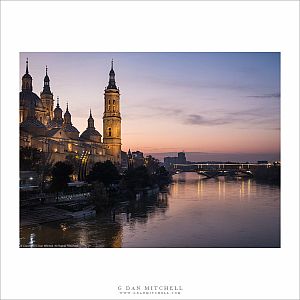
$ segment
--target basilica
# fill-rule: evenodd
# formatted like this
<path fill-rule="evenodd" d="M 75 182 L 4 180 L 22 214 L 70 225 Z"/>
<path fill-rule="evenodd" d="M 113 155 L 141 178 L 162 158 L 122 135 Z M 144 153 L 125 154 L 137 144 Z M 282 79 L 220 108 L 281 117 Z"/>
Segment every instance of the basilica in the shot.
<path fill-rule="evenodd" d="M 109 73 L 109 82 L 104 91 L 103 137 L 95 128 L 94 121 L 91 110 L 89 112 L 89 116 L 87 120 L 87 128 L 81 134 L 73 124 L 69 106 L 68 103 L 64 114 L 60 106 L 58 96 L 55 105 L 52 90 L 51 92 L 47 66 L 45 75 L 43 89 L 39 96 L 33 92 L 32 78 L 29 73 L 28 58 L 26 64 L 26 71 L 22 78 L 22 90 L 19 97 L 20 101 L 19 115 L 20 129 L 20 146 L 36 148 L 45 153 L 48 161 L 53 163 L 65 160 L 67 156 L 71 154 L 80 159 L 82 163 L 91 165 L 97 162 L 109 160 L 117 165 L 121 163 L 121 126 L 120 103 L 120 94 L 119 89 L 116 85 L 115 74 L 112 61 L 111 69 Z"/>

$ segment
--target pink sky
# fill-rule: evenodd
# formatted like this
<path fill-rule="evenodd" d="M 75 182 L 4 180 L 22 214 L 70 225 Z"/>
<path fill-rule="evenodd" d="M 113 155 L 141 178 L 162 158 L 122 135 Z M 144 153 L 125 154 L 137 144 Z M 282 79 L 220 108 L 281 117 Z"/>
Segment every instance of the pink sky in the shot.
<path fill-rule="evenodd" d="M 73 123 L 81 133 L 86 128 L 88 115 L 91 107 L 97 129 L 102 133 L 103 91 L 107 84 L 111 58 L 115 61 L 116 80 L 121 92 L 122 138 L 122 150 L 140 150 L 146 153 L 178 152 L 176 151 L 219 153 L 259 153 L 279 156 L 280 148 L 280 53 L 275 53 L 20 53 L 20 78 L 24 74 L 26 57 L 29 57 L 29 71 L 33 78 L 33 89 L 38 96 L 42 88 L 45 69 L 47 63 L 51 89 L 55 97 L 60 96 L 61 106 L 64 110 L 68 100 Z"/>

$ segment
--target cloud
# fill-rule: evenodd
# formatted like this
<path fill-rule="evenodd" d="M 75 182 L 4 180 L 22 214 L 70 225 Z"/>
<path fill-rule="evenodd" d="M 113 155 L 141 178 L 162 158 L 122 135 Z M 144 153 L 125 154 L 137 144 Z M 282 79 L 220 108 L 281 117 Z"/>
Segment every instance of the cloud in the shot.
<path fill-rule="evenodd" d="M 191 114 L 187 116 L 184 121 L 186 124 L 201 125 L 213 125 L 211 126 L 219 125 L 223 125 L 228 124 L 233 122 L 228 119 L 229 118 L 217 118 L 209 119 L 198 114 Z"/>
<path fill-rule="evenodd" d="M 266 116 L 264 110 L 257 109 L 252 109 L 229 112 L 225 111 L 221 112 L 219 116 L 210 118 L 209 116 L 209 112 L 204 116 L 200 114 L 192 114 L 184 115 L 182 120 L 184 124 L 198 125 L 211 126 L 217 126 L 230 124 L 234 124 L 239 125 L 243 124 L 244 125 L 237 128 L 241 129 L 258 126 L 264 126 L 265 129 L 280 130 L 280 128 L 274 126 L 279 120 L 279 113 L 277 118 L 275 115 L 270 116 Z M 216 116 L 215 111 L 211 111 L 211 115 Z M 246 124 L 248 126 L 243 126 Z"/>
<path fill-rule="evenodd" d="M 185 125 L 220 126 L 233 124 L 238 129 L 250 128 L 248 126 L 264 129 L 276 128 L 279 121 L 279 114 L 275 111 L 266 110 L 261 107 L 250 108 L 242 110 L 229 111 L 225 109 L 221 109 L 205 110 L 205 112 L 197 113 L 197 111 L 186 111 L 186 109 L 179 107 L 174 108 L 171 104 L 165 103 L 158 105 L 153 104 L 153 101 L 150 101 L 146 104 L 132 107 L 127 113 L 124 113 L 124 119 L 130 120 L 145 119 L 161 119 L 161 117 L 166 117 L 177 120 L 177 122 Z"/>
<path fill-rule="evenodd" d="M 252 98 L 280 98 L 281 94 L 280 96 L 280 93 L 271 93 L 269 94 L 252 95 L 248 95 L 245 97 Z"/>

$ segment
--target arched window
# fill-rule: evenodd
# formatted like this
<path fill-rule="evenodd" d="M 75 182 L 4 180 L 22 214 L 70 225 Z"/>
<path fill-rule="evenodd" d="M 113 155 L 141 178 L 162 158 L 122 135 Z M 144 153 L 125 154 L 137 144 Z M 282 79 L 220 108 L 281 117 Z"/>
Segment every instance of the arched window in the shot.
<path fill-rule="evenodd" d="M 113 100 L 113 104 L 115 105 L 115 100 Z"/>
<path fill-rule="evenodd" d="M 115 112 L 115 105 L 113 105 L 113 112 Z"/>
<path fill-rule="evenodd" d="M 110 111 L 110 105 L 108 105 L 108 111 Z"/>
<path fill-rule="evenodd" d="M 42 122 L 42 117 L 40 117 L 40 122 Z"/>
<path fill-rule="evenodd" d="M 108 128 L 108 136 L 111 136 L 112 132 L 111 133 L 111 128 Z"/>

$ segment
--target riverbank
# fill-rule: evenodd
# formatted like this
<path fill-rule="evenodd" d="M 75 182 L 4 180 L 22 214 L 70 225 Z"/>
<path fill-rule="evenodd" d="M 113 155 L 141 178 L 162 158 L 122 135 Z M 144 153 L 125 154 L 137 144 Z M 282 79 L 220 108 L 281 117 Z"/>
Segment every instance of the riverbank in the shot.
<path fill-rule="evenodd" d="M 46 202 L 37 200 L 20 206 L 20 225 L 21 227 L 42 225 L 42 224 L 60 221 L 68 221 L 77 218 L 84 218 L 97 215 L 95 213 L 106 213 L 112 210 L 122 202 L 127 201 L 133 202 L 141 200 L 143 201 L 144 197 L 151 196 L 158 194 L 160 190 L 158 186 L 144 188 L 132 192 L 128 190 L 110 191 L 100 184 L 96 184 L 91 194 L 84 194 L 60 196 L 58 199 L 51 197 L 47 198 Z"/>
<path fill-rule="evenodd" d="M 267 168 L 263 167 L 260 167 L 256 168 L 253 172 L 253 177 L 257 182 L 268 183 L 273 184 L 280 185 L 280 178 L 281 170 L 279 166 L 272 166 Z"/>
<path fill-rule="evenodd" d="M 75 218 L 83 218 L 95 215 L 96 211 L 95 206 L 90 199 L 90 195 L 85 193 L 83 194 L 67 195 L 61 196 L 58 198 L 52 197 L 44 198 L 43 201 L 38 201 L 38 198 L 33 201 L 25 203 L 22 201 L 20 208 L 20 226 L 35 226 L 40 224 L 74 219 Z"/>

